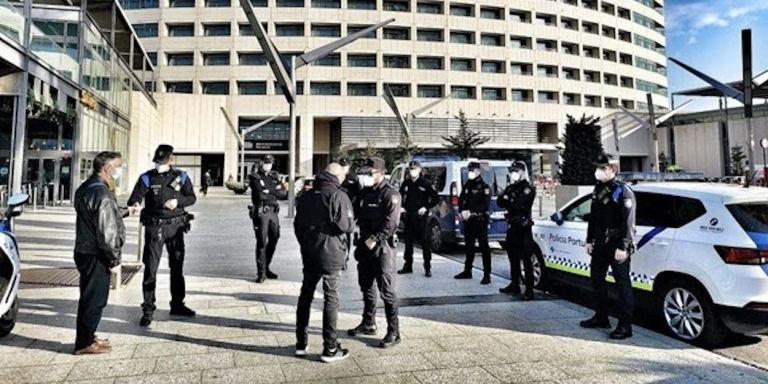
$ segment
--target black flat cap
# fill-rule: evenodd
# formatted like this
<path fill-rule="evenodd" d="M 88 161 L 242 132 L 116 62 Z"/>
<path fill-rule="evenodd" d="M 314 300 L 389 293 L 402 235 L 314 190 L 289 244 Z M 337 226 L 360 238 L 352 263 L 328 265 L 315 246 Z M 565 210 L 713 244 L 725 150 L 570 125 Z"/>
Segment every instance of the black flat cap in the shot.
<path fill-rule="evenodd" d="M 270 164 L 274 162 L 274 158 L 273 155 L 269 155 L 269 154 L 263 157 L 262 161 L 265 164 Z"/>
<path fill-rule="evenodd" d="M 421 168 L 421 164 L 420 162 L 416 160 L 411 160 L 409 164 L 409 168 L 413 168 L 417 167 Z"/>
<path fill-rule="evenodd" d="M 384 159 L 379 157 L 372 157 L 366 159 L 364 165 L 359 172 L 366 173 L 374 170 L 382 172 L 386 172 L 386 163 Z"/>
<path fill-rule="evenodd" d="M 596 166 L 615 165 L 616 165 L 620 162 L 611 155 L 607 154 L 604 154 L 599 157 L 598 157 L 597 161 L 596 161 L 592 163 Z"/>
<path fill-rule="evenodd" d="M 469 170 L 474 170 L 479 169 L 481 168 L 481 164 L 478 162 L 472 161 L 474 162 L 469 162 L 468 167 Z"/>
<path fill-rule="evenodd" d="M 156 148 L 155 153 L 153 158 L 153 162 L 163 164 L 168 162 L 173 154 L 174 148 L 170 145 L 165 144 L 161 144 Z"/>
<path fill-rule="evenodd" d="M 525 163 L 521 161 L 515 161 L 510 165 L 509 170 L 510 172 L 519 171 L 525 171 L 527 168 Z"/>

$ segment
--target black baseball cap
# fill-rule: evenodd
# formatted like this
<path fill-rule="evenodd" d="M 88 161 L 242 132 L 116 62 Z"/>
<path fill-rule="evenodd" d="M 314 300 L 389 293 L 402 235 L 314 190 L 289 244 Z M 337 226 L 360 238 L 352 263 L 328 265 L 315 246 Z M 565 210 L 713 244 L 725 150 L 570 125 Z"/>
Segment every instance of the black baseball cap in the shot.
<path fill-rule="evenodd" d="M 598 157 L 597 161 L 593 162 L 594 166 L 598 166 L 615 165 L 618 164 L 618 160 L 613 157 L 612 155 L 606 154 L 602 154 L 602 155 Z"/>
<path fill-rule="evenodd" d="M 382 172 L 386 172 L 386 163 L 384 159 L 380 157 L 372 157 L 366 159 L 364 164 L 361 168 L 359 173 L 368 173 L 374 170 Z"/>
<path fill-rule="evenodd" d="M 521 161 L 515 161 L 510 165 L 509 170 L 510 172 L 519 171 L 525 171 L 527 168 L 525 163 Z"/>
<path fill-rule="evenodd" d="M 481 164 L 479 162 L 471 161 L 473 162 L 469 162 L 468 166 L 468 170 L 474 170 L 479 169 L 481 168 Z"/>
<path fill-rule="evenodd" d="M 154 163 L 164 164 L 168 162 L 171 158 L 173 154 L 174 148 L 170 145 L 165 144 L 161 144 L 156 148 L 153 160 Z"/>
<path fill-rule="evenodd" d="M 411 160 L 409 164 L 409 168 L 417 168 L 415 167 L 421 168 L 421 164 L 420 162 L 416 160 Z"/>
<path fill-rule="evenodd" d="M 274 158 L 273 156 L 268 154 L 269 155 L 264 156 L 263 160 L 262 158 L 262 163 L 266 164 L 270 164 L 274 162 Z"/>

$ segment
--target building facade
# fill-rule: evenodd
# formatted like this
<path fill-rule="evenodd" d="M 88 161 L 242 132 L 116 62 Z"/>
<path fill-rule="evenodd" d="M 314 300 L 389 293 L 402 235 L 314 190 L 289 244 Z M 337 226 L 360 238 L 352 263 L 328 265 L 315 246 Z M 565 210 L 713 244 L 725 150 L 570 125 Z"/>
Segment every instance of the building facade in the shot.
<path fill-rule="evenodd" d="M 297 154 L 298 174 L 312 174 L 326 164 L 334 150 L 365 147 L 391 148 L 398 145 L 400 129 L 382 97 L 384 83 L 392 88 L 402 113 L 418 110 L 438 98 L 451 97 L 414 119 L 411 135 L 420 149 L 443 149 L 443 138 L 459 128 L 454 116 L 462 109 L 470 120 L 470 126 L 492 137 L 483 148 L 496 151 L 500 157 L 531 156 L 538 172 L 550 172 L 557 159 L 556 147 L 568 114 L 603 117 L 607 143 L 612 142 L 611 122 L 621 107 L 647 111 L 646 94 L 651 92 L 656 108 L 668 107 L 663 4 L 660 0 L 523 0 L 443 1 L 427 0 L 251 0 L 256 13 L 283 56 L 288 58 L 392 17 L 395 22 L 323 59 L 297 71 Z M 175 143 L 195 169 L 212 169 L 219 177 L 238 172 L 237 140 L 227 123 L 244 128 L 289 110 L 237 0 L 121 0 L 131 23 L 156 65 L 154 88 L 158 95 L 163 138 Z M 287 118 L 278 119 L 247 136 L 246 161 L 249 165 L 267 152 L 276 156 L 280 172 L 286 172 L 289 133 Z M 645 170 L 650 168 L 649 133 L 640 131 L 625 138 L 626 162 Z M 620 131 L 634 128 L 631 119 L 621 118 Z"/>

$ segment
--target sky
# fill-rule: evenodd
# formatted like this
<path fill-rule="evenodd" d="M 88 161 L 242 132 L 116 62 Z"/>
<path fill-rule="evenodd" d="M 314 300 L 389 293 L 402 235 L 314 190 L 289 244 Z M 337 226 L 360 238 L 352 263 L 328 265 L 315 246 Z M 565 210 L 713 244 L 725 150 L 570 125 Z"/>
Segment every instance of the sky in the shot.
<path fill-rule="evenodd" d="M 665 0 L 665 19 L 668 56 L 675 58 L 721 81 L 733 81 L 741 79 L 741 29 L 752 29 L 753 59 L 753 75 L 755 76 L 768 69 L 768 0 Z M 705 86 L 705 83 L 673 63 L 668 61 L 668 76 L 670 93 L 681 90 Z M 688 111 L 716 108 L 718 104 L 716 99 L 707 98 L 694 101 L 689 107 Z M 681 104 L 686 98 L 676 97 L 676 105 Z M 739 104 L 735 101 L 729 100 L 729 106 Z"/>

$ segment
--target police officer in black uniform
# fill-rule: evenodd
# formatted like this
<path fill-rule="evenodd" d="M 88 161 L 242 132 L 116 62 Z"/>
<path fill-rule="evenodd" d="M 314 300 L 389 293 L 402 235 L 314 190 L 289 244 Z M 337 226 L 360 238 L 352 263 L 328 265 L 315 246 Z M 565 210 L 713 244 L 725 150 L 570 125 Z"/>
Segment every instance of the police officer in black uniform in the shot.
<path fill-rule="evenodd" d="M 250 174 L 250 186 L 252 193 L 252 205 L 249 209 L 253 223 L 256 239 L 256 249 L 255 253 L 257 268 L 257 282 L 262 283 L 267 279 L 277 279 L 278 275 L 272 272 L 269 267 L 273 257 L 280 234 L 280 228 L 278 215 L 279 209 L 278 199 L 286 198 L 287 192 L 276 176 L 271 172 L 274 159 L 272 155 L 266 155 L 259 165 L 258 169 Z"/>
<path fill-rule="evenodd" d="M 586 244 L 586 252 L 591 255 L 591 277 L 595 300 L 597 307 L 595 315 L 591 318 L 581 322 L 581 326 L 587 328 L 611 328 L 608 316 L 608 300 L 606 280 L 607 272 L 609 265 L 619 291 L 619 321 L 617 327 L 609 336 L 613 339 L 624 339 L 632 336 L 632 329 L 631 325 L 634 300 L 630 275 L 630 259 L 634 249 L 633 237 L 635 230 L 635 197 L 633 191 L 623 182 L 616 180 L 618 163 L 604 154 L 597 162 L 595 176 L 597 183 L 592 195 L 591 212 L 588 225 Z"/>
<path fill-rule="evenodd" d="M 142 305 L 143 315 L 140 321 L 140 326 L 149 326 L 152 322 L 155 305 L 155 292 L 157 272 L 164 245 L 169 255 L 171 301 L 170 315 L 192 317 L 196 313 L 184 304 L 185 292 L 185 282 L 183 272 L 183 266 L 185 254 L 184 233 L 189 231 L 191 216 L 184 209 L 196 203 L 196 198 L 192 182 L 185 171 L 174 168 L 171 164 L 173 157 L 173 146 L 163 144 L 157 147 L 153 160 L 155 168 L 141 175 L 128 201 L 129 206 L 138 207 L 144 200 L 145 206 L 141 213 L 141 221 L 145 228 L 145 243 L 143 253 L 144 272 L 143 289 L 144 300 Z"/>
<path fill-rule="evenodd" d="M 431 277 L 431 234 L 427 225 L 430 217 L 429 212 L 439 201 L 438 195 L 431 182 L 423 177 L 421 164 L 414 160 L 409 163 L 410 174 L 401 185 L 400 190 L 405 211 L 405 225 L 404 229 L 405 245 L 405 251 L 404 255 L 405 263 L 402 269 L 397 274 L 407 274 L 413 272 L 413 253 L 414 243 L 417 239 L 421 243 L 424 262 L 425 277 Z"/>
<path fill-rule="evenodd" d="M 523 264 L 525 275 L 525 292 L 523 296 L 524 301 L 534 299 L 533 287 L 534 283 L 532 259 L 533 249 L 532 227 L 533 223 L 531 215 L 531 211 L 536 192 L 534 187 L 530 184 L 526 164 L 521 161 L 515 161 L 509 168 L 509 184 L 497 201 L 498 206 L 507 211 L 506 217 L 507 221 L 506 246 L 511 269 L 511 281 L 508 286 L 499 290 L 502 293 L 520 295 L 521 260 Z"/>
<path fill-rule="evenodd" d="M 397 190 L 386 181 L 385 176 L 386 169 L 384 159 L 377 157 L 366 159 L 366 164 L 358 171 L 360 183 L 363 188 L 359 198 L 355 205 L 355 213 L 360 229 L 360 237 L 354 254 L 358 264 L 358 281 L 363 294 L 364 307 L 362 323 L 347 332 L 351 336 L 376 334 L 376 284 L 384 304 L 388 326 L 386 335 L 379 345 L 383 348 L 388 348 L 400 343 L 397 298 L 395 288 L 396 252 L 393 246 L 393 237 L 398 226 L 400 211 L 401 197 Z"/>
<path fill-rule="evenodd" d="M 455 276 L 456 279 L 471 279 L 475 252 L 475 242 L 478 241 L 483 260 L 484 276 L 480 283 L 484 285 L 491 283 L 491 256 L 488 241 L 488 230 L 491 195 L 490 187 L 482 179 L 480 162 L 469 162 L 468 167 L 468 181 L 463 185 L 459 200 L 459 207 L 461 216 L 464 221 L 464 228 L 466 256 L 464 271 Z"/>

